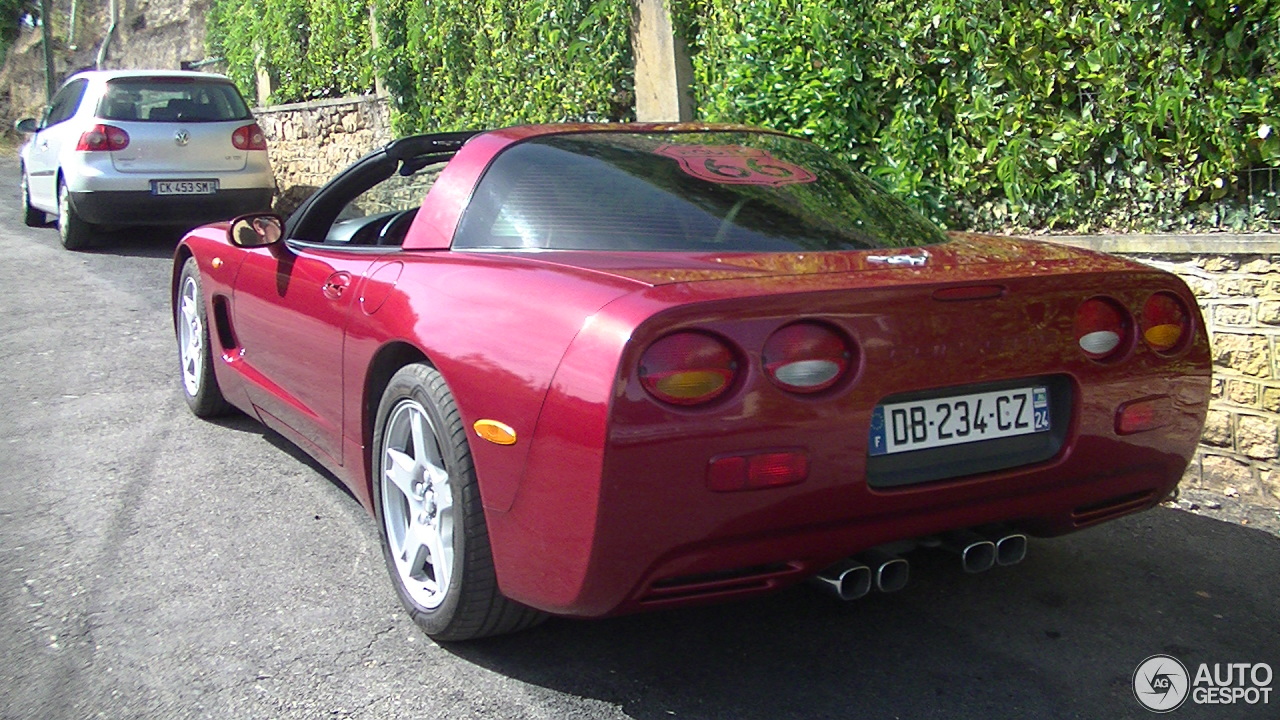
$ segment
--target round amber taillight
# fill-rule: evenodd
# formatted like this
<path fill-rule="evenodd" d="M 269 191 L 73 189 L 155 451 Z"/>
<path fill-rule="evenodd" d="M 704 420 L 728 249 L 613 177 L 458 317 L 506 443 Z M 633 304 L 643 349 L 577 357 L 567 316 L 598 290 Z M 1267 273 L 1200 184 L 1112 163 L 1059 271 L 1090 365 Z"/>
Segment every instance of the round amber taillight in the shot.
<path fill-rule="evenodd" d="M 705 403 L 717 398 L 730 388 L 738 369 L 738 363 L 733 351 L 724 341 L 706 333 L 690 331 L 681 331 L 666 336 L 653 343 L 642 355 L 638 371 L 640 383 L 654 397 L 666 403 L 687 406 Z"/>
<path fill-rule="evenodd" d="M 1183 347 L 1184 340 L 1191 336 L 1191 314 L 1182 300 L 1172 293 L 1158 292 L 1149 297 L 1142 310 L 1141 323 L 1142 336 L 1147 345 L 1159 353 L 1172 353 Z"/>

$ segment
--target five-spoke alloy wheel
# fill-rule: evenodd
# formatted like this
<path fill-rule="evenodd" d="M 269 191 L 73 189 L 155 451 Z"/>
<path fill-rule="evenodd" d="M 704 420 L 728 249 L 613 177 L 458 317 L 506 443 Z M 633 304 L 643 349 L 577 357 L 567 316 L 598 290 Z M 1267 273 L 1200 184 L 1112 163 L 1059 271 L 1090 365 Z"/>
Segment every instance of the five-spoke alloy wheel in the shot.
<path fill-rule="evenodd" d="M 499 592 L 477 480 L 465 428 L 451 393 L 438 370 L 423 362 L 402 367 L 389 381 L 379 405 L 373 443 L 374 461 L 373 493 L 386 564 L 402 604 L 429 636 L 440 641 L 465 640 L 510 632 L 533 626 L 543 615 L 506 598 Z"/>
<path fill-rule="evenodd" d="M 212 417 L 228 413 L 231 408 L 221 392 L 212 368 L 212 353 L 204 300 L 201 288 L 199 265 L 193 256 L 187 260 L 181 272 L 174 308 L 174 316 L 183 392 L 184 397 L 194 414 L 200 417 Z"/>

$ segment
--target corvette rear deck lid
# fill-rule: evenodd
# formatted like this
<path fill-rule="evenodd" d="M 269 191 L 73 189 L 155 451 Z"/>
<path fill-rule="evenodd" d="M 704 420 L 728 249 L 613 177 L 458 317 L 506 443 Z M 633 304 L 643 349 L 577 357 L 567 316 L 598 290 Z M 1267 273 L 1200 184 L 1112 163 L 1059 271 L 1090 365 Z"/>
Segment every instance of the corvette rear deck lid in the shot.
<path fill-rule="evenodd" d="M 542 251 L 528 254 L 531 258 L 627 278 L 650 285 L 722 280 L 870 272 L 889 273 L 896 277 L 917 274 L 937 279 L 938 270 L 963 268 L 969 280 L 981 275 L 979 267 L 985 265 L 1002 269 L 992 275 L 1005 273 L 1009 264 L 1040 266 L 1051 273 L 1054 266 L 1070 260 L 1073 265 L 1089 261 L 1095 270 L 1128 267 L 1127 262 L 1099 254 L 1044 242 L 965 233 L 949 233 L 949 243 L 922 247 L 866 251 L 777 253 L 602 252 L 596 251 Z"/>

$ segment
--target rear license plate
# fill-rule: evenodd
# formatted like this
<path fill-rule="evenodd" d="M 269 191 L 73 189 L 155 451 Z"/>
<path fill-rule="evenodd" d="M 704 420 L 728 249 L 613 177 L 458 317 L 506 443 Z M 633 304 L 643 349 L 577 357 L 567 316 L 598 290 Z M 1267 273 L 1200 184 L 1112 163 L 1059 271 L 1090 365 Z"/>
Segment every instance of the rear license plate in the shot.
<path fill-rule="evenodd" d="M 190 195 L 213 194 L 218 191 L 218 180 L 173 180 L 171 181 L 152 181 L 152 195 Z"/>
<path fill-rule="evenodd" d="M 884 455 L 1050 431 L 1050 413 L 1047 388 L 1043 386 L 1028 387 L 897 403 L 877 406 L 872 415 L 869 455 Z"/>

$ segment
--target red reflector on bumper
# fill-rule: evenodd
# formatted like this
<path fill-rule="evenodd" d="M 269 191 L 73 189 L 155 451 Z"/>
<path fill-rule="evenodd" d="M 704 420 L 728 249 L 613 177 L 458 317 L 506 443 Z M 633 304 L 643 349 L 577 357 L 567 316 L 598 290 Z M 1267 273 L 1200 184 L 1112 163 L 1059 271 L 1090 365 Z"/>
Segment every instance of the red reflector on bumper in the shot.
<path fill-rule="evenodd" d="M 1171 409 L 1169 396 L 1157 396 L 1128 402 L 1119 406 L 1116 411 L 1115 430 L 1117 434 L 1122 435 L 1132 434 L 1158 428 L 1167 424 Z"/>
<path fill-rule="evenodd" d="M 807 477 L 809 467 L 807 457 L 801 452 L 770 452 L 744 456 L 725 456 L 712 459 L 708 466 L 707 481 L 709 489 L 718 492 L 727 492 L 787 486 L 803 482 Z"/>

